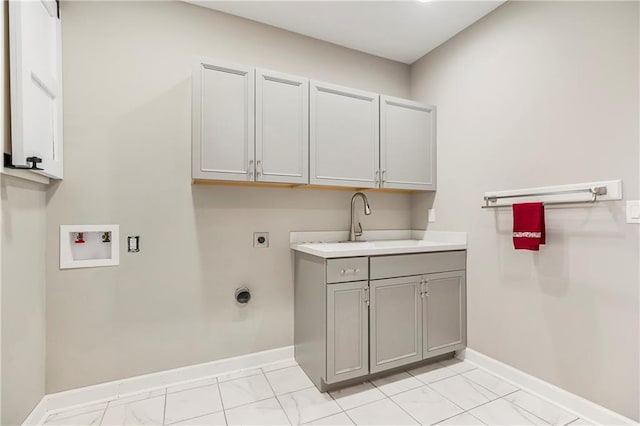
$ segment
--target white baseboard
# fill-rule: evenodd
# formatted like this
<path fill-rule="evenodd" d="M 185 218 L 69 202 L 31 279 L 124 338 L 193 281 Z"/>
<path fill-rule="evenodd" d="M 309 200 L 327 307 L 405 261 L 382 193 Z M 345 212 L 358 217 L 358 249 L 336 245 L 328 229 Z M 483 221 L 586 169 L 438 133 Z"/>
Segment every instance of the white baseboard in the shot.
<path fill-rule="evenodd" d="M 259 367 L 271 363 L 293 359 L 294 355 L 293 345 L 270 350 L 179 368 L 113 381 L 51 394 L 45 395 L 23 424 L 32 425 L 41 424 L 45 414 L 87 404 L 101 402 L 125 397 L 133 393 L 149 390 L 153 390 L 200 380 L 239 370 Z"/>
<path fill-rule="evenodd" d="M 459 359 L 468 361 L 486 370 L 512 384 L 556 405 L 592 423 L 602 425 L 637 425 L 638 423 L 624 416 L 579 396 L 558 387 L 533 376 L 472 349 L 467 348 L 456 355 Z"/>
<path fill-rule="evenodd" d="M 47 412 L 46 407 L 46 397 L 45 395 L 34 408 L 26 419 L 23 423 L 23 425 L 30 426 L 34 426 L 42 424 L 45 418 Z"/>

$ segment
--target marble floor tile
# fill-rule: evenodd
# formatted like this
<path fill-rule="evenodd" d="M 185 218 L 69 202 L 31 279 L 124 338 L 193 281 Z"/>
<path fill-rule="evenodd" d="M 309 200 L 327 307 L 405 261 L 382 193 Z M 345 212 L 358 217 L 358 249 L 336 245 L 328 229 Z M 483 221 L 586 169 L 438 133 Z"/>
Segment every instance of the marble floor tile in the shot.
<path fill-rule="evenodd" d="M 337 414 L 322 418 L 305 424 L 307 425 L 330 426 L 337 426 L 352 425 L 354 424 L 348 416 L 343 412 Z"/>
<path fill-rule="evenodd" d="M 484 423 L 469 413 L 466 412 L 453 417 L 452 417 L 441 422 L 437 423 L 437 426 L 480 426 L 484 425 Z"/>
<path fill-rule="evenodd" d="M 369 382 L 366 382 L 345 388 L 344 388 L 329 392 L 330 394 L 336 401 L 344 411 L 355 407 L 386 398 L 386 396 L 378 389 Z"/>
<path fill-rule="evenodd" d="M 463 376 L 488 389 L 499 396 L 503 396 L 515 392 L 520 389 L 503 380 L 481 369 L 475 369 L 462 374 Z"/>
<path fill-rule="evenodd" d="M 456 415 L 465 412 L 461 408 L 451 402 L 427 386 L 415 389 L 392 396 L 391 399 L 400 407 L 423 425 L 431 425 Z"/>
<path fill-rule="evenodd" d="M 463 376 L 459 375 L 436 382 L 429 385 L 439 393 L 465 410 L 469 410 L 480 405 L 499 398 L 498 396 L 487 389 L 479 385 Z"/>
<path fill-rule="evenodd" d="M 226 420 L 224 411 L 219 411 L 219 412 L 184 420 L 170 424 L 176 426 L 180 425 L 201 426 L 222 426 L 226 425 Z"/>
<path fill-rule="evenodd" d="M 347 415 L 358 425 L 413 425 L 418 424 L 415 420 L 388 398 L 361 406 L 347 411 Z"/>
<path fill-rule="evenodd" d="M 464 372 L 471 371 L 477 367 L 473 364 L 469 363 L 468 361 L 464 361 L 456 358 L 447 359 L 439 362 L 449 368 L 459 374 L 466 373 Z"/>
<path fill-rule="evenodd" d="M 165 401 L 165 396 L 149 398 L 129 403 L 111 406 L 111 402 L 108 406 L 104 414 L 102 425 L 106 426 L 127 425 L 159 425 L 163 424 Z"/>
<path fill-rule="evenodd" d="M 521 390 L 507 396 L 504 399 L 526 410 L 549 423 L 553 425 L 565 425 L 578 419 L 578 416 L 572 414 L 555 405 L 529 393 Z"/>
<path fill-rule="evenodd" d="M 227 410 L 238 406 L 247 404 L 270 398 L 274 396 L 273 392 L 265 376 L 261 373 L 260 375 L 252 376 L 221 383 L 219 385 L 225 410 Z"/>
<path fill-rule="evenodd" d="M 453 370 L 446 367 L 440 363 L 437 362 L 432 364 L 428 364 L 414 369 L 408 370 L 408 373 L 412 375 L 422 382 L 426 384 L 432 383 L 441 380 L 457 375 L 458 373 Z"/>
<path fill-rule="evenodd" d="M 306 423 L 341 412 L 341 408 L 331 397 L 328 393 L 321 393 L 314 387 L 287 394 L 281 395 L 277 397 L 285 411 L 291 424 L 296 425 Z"/>
<path fill-rule="evenodd" d="M 267 379 L 271 385 L 276 395 L 279 395 L 292 392 L 314 386 L 314 385 L 304 372 L 299 366 L 294 366 L 265 373 Z"/>
<path fill-rule="evenodd" d="M 393 375 L 381 377 L 372 381 L 373 384 L 387 396 L 391 396 L 401 392 L 423 386 L 424 384 L 417 379 L 406 372 L 402 372 Z"/>
<path fill-rule="evenodd" d="M 165 424 L 174 423 L 183 420 L 214 413 L 223 410 L 218 385 L 205 386 L 168 394 L 166 402 Z"/>
<path fill-rule="evenodd" d="M 470 414 L 479 419 L 487 425 L 498 426 L 502 425 L 507 426 L 512 426 L 516 425 L 520 426 L 529 425 L 546 425 L 546 422 L 525 410 L 503 399 L 499 399 L 470 410 Z"/>
<path fill-rule="evenodd" d="M 276 398 L 271 398 L 225 411 L 228 425 L 288 425 L 290 424 L 286 415 Z"/>

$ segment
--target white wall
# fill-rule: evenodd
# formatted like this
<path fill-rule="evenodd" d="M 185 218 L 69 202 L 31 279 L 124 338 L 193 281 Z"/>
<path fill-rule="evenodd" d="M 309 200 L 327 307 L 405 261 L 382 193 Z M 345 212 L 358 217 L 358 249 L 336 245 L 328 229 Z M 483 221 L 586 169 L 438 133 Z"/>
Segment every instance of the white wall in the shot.
<path fill-rule="evenodd" d="M 190 176 L 190 79 L 192 55 L 205 55 L 402 97 L 409 96 L 409 67 L 246 20 L 179 2 L 62 2 L 65 99 L 65 180 L 49 190 L 47 248 L 47 391 L 50 392 L 292 344 L 293 320 L 293 283 L 288 237 L 291 230 L 347 229 L 350 191 L 191 186 Z M 58 225 L 119 223 L 122 236 L 141 235 L 141 253 L 122 254 L 120 267 L 61 271 L 58 267 Z M 407 195 L 370 194 L 373 214 L 362 221 L 365 228 L 409 228 L 412 199 Z M 234 288 L 246 284 L 254 291 L 250 305 L 240 309 L 233 299 Z M 270 249 L 252 249 L 252 232 L 270 231 Z"/>
<path fill-rule="evenodd" d="M 45 278 L 46 188 L 39 184 L 8 176 L 2 175 L 0 179 L 0 375 L 0 404 L 1 410 L 0 423 L 4 425 L 20 424 L 44 395 L 45 385 Z M 0 81 L 2 127 L 0 129 L 1 146 L 5 149 L 10 148 L 10 125 L 8 79 L 8 51 L 7 2 L 3 2 L 0 6 Z"/>
<path fill-rule="evenodd" d="M 412 96 L 438 105 L 439 186 L 436 196 L 414 196 L 413 225 L 426 227 L 426 208 L 434 205 L 437 221 L 428 228 L 469 232 L 468 279 L 468 327 L 470 347 L 634 419 L 639 419 L 638 362 L 639 279 L 638 270 L 639 246 L 638 225 L 625 224 L 624 202 L 610 202 L 594 207 L 547 208 L 547 245 L 538 253 L 513 251 L 511 239 L 511 209 L 480 210 L 484 191 L 617 179 L 623 179 L 625 199 L 638 199 L 639 140 L 638 2 L 509 2 L 429 54 L 412 66 Z"/>

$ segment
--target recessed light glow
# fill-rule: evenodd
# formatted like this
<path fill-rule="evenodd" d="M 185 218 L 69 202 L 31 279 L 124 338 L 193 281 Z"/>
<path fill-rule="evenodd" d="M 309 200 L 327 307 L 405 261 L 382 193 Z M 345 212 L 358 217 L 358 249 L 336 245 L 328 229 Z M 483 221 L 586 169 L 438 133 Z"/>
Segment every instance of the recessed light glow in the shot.
<path fill-rule="evenodd" d="M 430 0 L 418 0 L 418 2 L 422 3 L 426 3 L 432 1 Z"/>

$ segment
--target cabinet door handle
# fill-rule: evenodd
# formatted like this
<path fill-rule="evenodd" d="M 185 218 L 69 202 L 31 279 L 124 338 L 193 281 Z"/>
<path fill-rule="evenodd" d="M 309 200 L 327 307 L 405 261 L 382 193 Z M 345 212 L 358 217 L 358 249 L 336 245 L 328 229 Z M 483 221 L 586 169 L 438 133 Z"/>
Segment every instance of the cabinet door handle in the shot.
<path fill-rule="evenodd" d="M 360 272 L 361 271 L 357 268 L 353 269 L 341 269 L 340 273 L 342 274 L 340 275 L 351 274 L 356 274 Z"/>
<path fill-rule="evenodd" d="M 261 160 L 258 160 L 256 163 L 256 180 L 261 174 Z"/>
<path fill-rule="evenodd" d="M 253 163 L 255 162 L 253 160 L 249 160 L 247 172 L 247 174 L 249 177 L 250 179 L 253 175 L 254 171 Z"/>
<path fill-rule="evenodd" d="M 375 172 L 375 187 L 379 187 L 380 186 L 379 182 L 380 172 L 381 171 L 377 170 Z"/>
<path fill-rule="evenodd" d="M 369 298 L 369 289 L 368 287 L 364 287 L 363 289 L 364 295 L 364 302 L 365 302 L 368 307 L 370 303 Z"/>
<path fill-rule="evenodd" d="M 381 187 L 386 181 L 386 170 L 382 170 L 381 175 Z"/>

